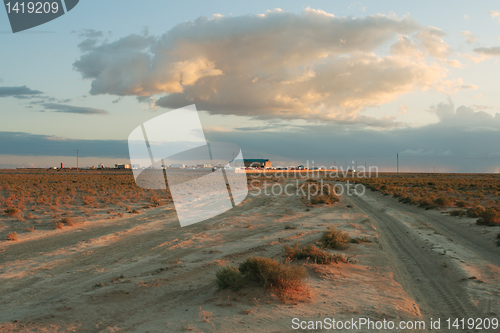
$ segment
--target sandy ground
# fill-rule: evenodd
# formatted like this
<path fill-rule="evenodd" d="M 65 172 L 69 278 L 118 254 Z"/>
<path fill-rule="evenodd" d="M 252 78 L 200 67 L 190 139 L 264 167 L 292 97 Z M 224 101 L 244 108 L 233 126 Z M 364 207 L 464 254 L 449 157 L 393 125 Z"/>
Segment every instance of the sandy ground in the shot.
<path fill-rule="evenodd" d="M 18 242 L 0 241 L 0 332 L 292 332 L 292 318 L 304 320 L 367 318 L 374 320 L 425 320 L 427 325 L 424 332 L 432 331 L 428 325 L 429 318 L 498 318 L 500 311 L 499 284 L 500 258 L 494 241 L 498 228 L 477 227 L 471 219 L 459 219 L 401 204 L 378 193 L 367 191 L 363 197 L 343 196 L 341 202 L 333 206 L 314 207 L 308 211 L 300 196 L 272 195 L 249 195 L 241 205 L 215 218 L 183 228 L 179 226 L 173 206 L 163 206 L 118 219 L 83 223 L 74 228 L 22 234 Z M 305 262 L 309 276 L 307 284 L 312 294 L 302 296 L 302 301 L 284 303 L 267 291 L 247 287 L 242 292 L 218 291 L 215 285 L 215 273 L 222 265 L 237 264 L 251 256 L 265 256 L 284 261 L 284 245 L 298 242 L 305 244 L 316 242 L 328 225 L 348 231 L 351 237 L 368 236 L 373 243 L 353 244 L 342 252 L 355 260 L 353 264 L 315 265 Z M 285 225 L 295 226 L 297 229 L 285 229 Z"/>

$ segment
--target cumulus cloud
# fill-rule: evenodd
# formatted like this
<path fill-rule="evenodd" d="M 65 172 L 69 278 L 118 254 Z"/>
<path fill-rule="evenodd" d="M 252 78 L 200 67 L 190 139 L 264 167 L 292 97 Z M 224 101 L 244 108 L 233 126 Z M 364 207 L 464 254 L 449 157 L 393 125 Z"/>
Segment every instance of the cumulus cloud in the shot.
<path fill-rule="evenodd" d="M 487 12 L 489 16 L 490 15 L 493 18 L 495 18 L 500 16 L 500 11 L 495 11 L 491 10 Z M 500 23 L 500 18 L 498 20 Z"/>
<path fill-rule="evenodd" d="M 464 38 L 466 42 L 467 43 L 469 44 L 477 42 L 477 38 L 471 32 L 467 31 L 461 31 L 460 33 Z"/>
<path fill-rule="evenodd" d="M 29 88 L 26 86 L 3 86 L 5 87 L 0 87 L 0 98 L 3 97 L 25 98 L 31 97 L 42 94 L 42 92 L 37 90 L 33 90 Z"/>
<path fill-rule="evenodd" d="M 500 47 L 479 47 L 481 48 L 476 48 L 475 47 L 474 52 L 482 54 L 488 56 L 496 56 L 500 55 Z"/>
<path fill-rule="evenodd" d="M 103 115 L 108 114 L 110 113 L 104 110 L 86 107 L 73 106 L 64 104 L 52 103 L 45 103 L 41 105 L 46 109 L 51 110 L 54 112 L 69 113 L 89 115 Z"/>
<path fill-rule="evenodd" d="M 459 128 L 464 131 L 500 131 L 500 113 L 496 113 L 494 116 L 484 111 L 474 111 L 475 107 L 467 107 L 463 105 L 455 109 L 454 104 L 451 99 L 448 99 L 447 103 L 440 103 L 436 106 L 432 106 L 430 111 L 436 114 L 440 120 L 439 125 L 441 127 L 452 128 Z"/>
<path fill-rule="evenodd" d="M 94 95 L 105 94 L 145 97 L 162 94 L 155 105 L 168 108 L 176 108 L 195 103 L 199 109 L 215 114 L 234 114 L 264 118 L 333 120 L 339 122 L 358 122 L 388 126 L 395 125 L 391 118 L 376 120 L 359 114 L 367 107 L 381 105 L 394 100 L 399 96 L 418 90 L 456 90 L 463 86 L 462 82 L 454 83 L 445 79 L 448 70 L 443 65 L 459 67 L 459 61 L 448 59 L 452 52 L 443 39 L 444 33 L 435 27 L 423 27 L 411 17 L 396 18 L 383 15 L 374 15 L 362 18 L 338 17 L 323 11 L 307 8 L 299 15 L 276 9 L 263 14 L 238 17 L 217 15 L 211 18 L 201 17 L 196 20 L 180 24 L 158 38 L 150 36 L 146 33 L 129 35 L 112 42 L 93 45 L 89 43 L 82 47 L 83 55 L 74 63 L 74 67 L 84 78 L 92 80 L 90 93 Z M 385 45 L 393 43 L 390 54 L 384 55 L 379 52 Z"/>

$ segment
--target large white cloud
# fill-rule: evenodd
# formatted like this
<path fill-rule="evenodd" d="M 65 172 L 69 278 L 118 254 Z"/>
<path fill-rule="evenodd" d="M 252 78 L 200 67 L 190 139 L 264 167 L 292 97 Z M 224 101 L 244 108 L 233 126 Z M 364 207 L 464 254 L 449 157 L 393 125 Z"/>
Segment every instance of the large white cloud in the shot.
<path fill-rule="evenodd" d="M 198 108 L 216 114 L 232 114 L 285 119 L 322 119 L 383 125 L 392 124 L 392 119 L 376 121 L 359 113 L 367 107 L 381 105 L 411 91 L 433 89 L 450 92 L 469 87 L 461 82 L 446 79 L 447 66 L 460 66 L 459 62 L 447 59 L 452 52 L 442 38 L 445 34 L 437 28 L 423 27 L 411 17 L 398 18 L 382 15 L 375 15 L 362 18 L 340 17 L 318 10 L 306 9 L 299 15 L 277 9 L 263 14 L 238 17 L 224 17 L 217 15 L 211 18 L 201 17 L 178 25 L 159 38 L 144 35 L 131 35 L 115 41 L 98 45 L 91 40 L 80 44 L 84 54 L 73 65 L 85 78 L 92 79 L 91 94 L 128 95 L 142 97 L 161 94 L 156 105 L 175 109 L 195 102 Z"/>

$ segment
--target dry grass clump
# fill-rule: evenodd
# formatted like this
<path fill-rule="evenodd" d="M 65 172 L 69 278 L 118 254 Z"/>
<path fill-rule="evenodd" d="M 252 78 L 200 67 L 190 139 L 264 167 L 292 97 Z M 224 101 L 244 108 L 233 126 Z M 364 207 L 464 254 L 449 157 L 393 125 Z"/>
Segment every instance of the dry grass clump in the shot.
<path fill-rule="evenodd" d="M 358 244 L 365 243 L 371 243 L 371 241 L 368 237 L 364 236 L 365 237 L 360 237 L 350 238 L 350 243 L 354 243 Z"/>
<path fill-rule="evenodd" d="M 485 210 L 485 208 L 481 206 L 474 206 L 474 207 L 467 209 L 466 213 L 467 217 L 475 218 L 480 217 Z"/>
<path fill-rule="evenodd" d="M 480 225 L 495 226 L 500 225 L 500 212 L 494 208 L 489 208 L 482 212 L 480 216 L 481 216 L 476 222 L 476 224 Z"/>
<path fill-rule="evenodd" d="M 235 291 L 239 291 L 244 285 L 244 280 L 237 267 L 230 265 L 219 269 L 216 273 L 216 282 L 219 290 L 228 289 Z"/>
<path fill-rule="evenodd" d="M 7 240 L 16 241 L 20 240 L 19 239 L 17 233 L 18 232 L 10 232 L 6 237 Z"/>
<path fill-rule="evenodd" d="M 341 230 L 337 230 L 336 228 L 332 227 L 328 227 L 326 231 L 324 231 L 322 236 L 319 242 L 323 247 L 333 249 L 343 249 L 347 248 L 350 240 L 349 234 Z"/>
<path fill-rule="evenodd" d="M 54 224 L 54 229 L 63 229 L 64 225 L 63 223 L 59 221 L 55 221 Z"/>
<path fill-rule="evenodd" d="M 458 200 L 460 201 L 455 202 L 455 204 L 457 207 L 466 208 L 470 206 L 471 205 L 467 202 L 462 200 Z"/>
<path fill-rule="evenodd" d="M 304 246 L 300 247 L 299 243 L 295 243 L 293 248 L 292 248 L 285 244 L 285 252 L 287 257 L 291 260 L 298 260 L 303 259 L 310 260 L 317 264 L 326 264 L 343 262 L 345 263 L 348 261 L 346 257 L 340 254 L 333 254 L 326 252 L 319 248 L 311 244 Z"/>
<path fill-rule="evenodd" d="M 304 280 L 307 276 L 304 266 L 298 266 L 287 263 L 283 264 L 271 258 L 259 257 L 251 257 L 239 264 L 238 268 L 232 266 L 228 266 L 220 269 L 216 274 L 216 282 L 219 290 L 226 289 L 231 289 L 237 291 L 250 284 L 253 283 L 265 288 L 272 290 L 282 295 L 290 291 L 295 289 L 299 290 L 304 288 Z"/>
<path fill-rule="evenodd" d="M 439 206 L 452 206 L 453 204 L 453 202 L 451 198 L 442 196 L 437 198 L 434 201 L 435 204 Z"/>
<path fill-rule="evenodd" d="M 18 215 L 21 213 L 20 209 L 13 207 L 9 207 L 4 210 L 4 213 L 9 216 L 13 216 Z"/>
<path fill-rule="evenodd" d="M 338 197 L 333 188 L 330 184 L 326 184 L 322 186 L 319 189 L 317 194 L 311 194 L 310 199 L 311 204 L 325 204 L 330 205 L 340 201 L 339 197 Z"/>
<path fill-rule="evenodd" d="M 74 218 L 70 217 L 65 217 L 61 219 L 61 223 L 65 224 L 69 226 L 74 226 L 75 222 Z"/>

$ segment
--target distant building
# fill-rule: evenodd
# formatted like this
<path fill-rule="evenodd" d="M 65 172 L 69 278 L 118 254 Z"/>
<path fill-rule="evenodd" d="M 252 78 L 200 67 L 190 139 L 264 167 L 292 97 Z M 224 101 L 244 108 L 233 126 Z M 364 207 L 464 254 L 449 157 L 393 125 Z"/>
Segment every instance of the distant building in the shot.
<path fill-rule="evenodd" d="M 197 165 L 197 168 L 212 168 L 212 165 L 210 164 L 201 164 Z"/>
<path fill-rule="evenodd" d="M 170 168 L 184 168 L 187 166 L 184 164 L 172 164 L 171 163 Z"/>
<path fill-rule="evenodd" d="M 270 168 L 271 166 L 271 161 L 268 159 L 244 159 L 245 168 L 246 167 L 267 168 Z"/>
<path fill-rule="evenodd" d="M 130 169 L 131 167 L 131 165 L 129 164 L 115 164 L 115 169 Z"/>

